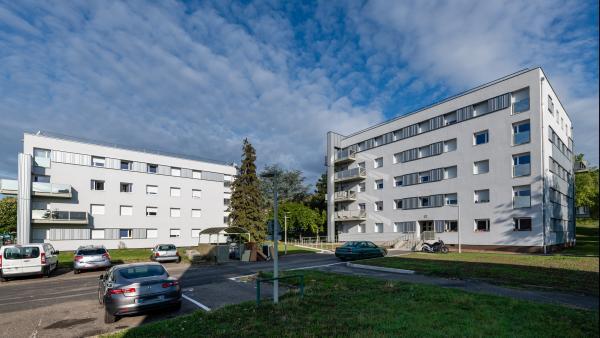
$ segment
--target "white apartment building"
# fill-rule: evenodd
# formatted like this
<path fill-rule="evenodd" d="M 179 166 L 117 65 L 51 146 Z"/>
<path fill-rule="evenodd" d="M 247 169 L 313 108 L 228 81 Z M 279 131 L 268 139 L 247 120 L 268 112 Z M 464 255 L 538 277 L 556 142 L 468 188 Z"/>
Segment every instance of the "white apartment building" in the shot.
<path fill-rule="evenodd" d="M 180 246 L 198 245 L 202 229 L 227 226 L 230 185 L 236 173 L 236 168 L 232 165 L 119 147 L 64 136 L 38 132 L 34 134 L 24 133 L 23 152 L 18 155 L 18 180 L 0 180 L 0 193 L 18 196 L 18 217 L 17 234 L 19 243 L 32 243 L 50 242 L 56 249 L 69 250 L 88 244 L 103 245 L 110 249 L 119 248 L 146 248 L 161 243 L 170 243 Z"/>
<path fill-rule="evenodd" d="M 569 117 L 541 68 L 521 71 L 478 87 L 417 111 L 346 136 L 331 132 L 327 134 L 328 216 L 328 239 L 332 241 L 367 240 L 395 243 L 439 239 L 449 244 L 457 244 L 459 240 L 464 247 L 501 250 L 540 251 L 573 244 L 575 239 L 573 195 L 573 128 Z"/>

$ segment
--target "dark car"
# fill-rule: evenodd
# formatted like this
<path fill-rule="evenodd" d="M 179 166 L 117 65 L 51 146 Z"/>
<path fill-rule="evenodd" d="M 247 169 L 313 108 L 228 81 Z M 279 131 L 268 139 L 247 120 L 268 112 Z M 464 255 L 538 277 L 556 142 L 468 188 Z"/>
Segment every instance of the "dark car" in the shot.
<path fill-rule="evenodd" d="M 177 310 L 181 307 L 181 289 L 178 280 L 170 276 L 164 267 L 158 263 L 135 263 L 115 266 L 99 277 L 98 300 L 105 308 L 105 323 L 114 323 L 120 316 L 137 314 L 151 310 L 166 308 Z"/>
<path fill-rule="evenodd" d="M 371 258 L 383 257 L 387 254 L 387 250 L 385 248 L 381 248 L 369 241 L 350 241 L 345 243 L 340 247 L 336 248 L 335 255 L 342 260 L 351 260 Z"/>

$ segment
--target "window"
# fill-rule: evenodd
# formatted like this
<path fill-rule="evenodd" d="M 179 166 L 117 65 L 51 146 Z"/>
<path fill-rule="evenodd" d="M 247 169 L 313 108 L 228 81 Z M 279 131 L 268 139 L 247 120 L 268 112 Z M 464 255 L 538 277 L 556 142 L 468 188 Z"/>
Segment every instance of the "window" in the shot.
<path fill-rule="evenodd" d="M 444 224 L 445 228 L 445 232 L 457 232 L 458 230 L 458 222 L 456 221 L 445 221 Z"/>
<path fill-rule="evenodd" d="M 523 186 L 517 186 L 513 187 L 513 208 L 526 208 L 531 206 L 531 192 L 530 185 Z"/>
<path fill-rule="evenodd" d="M 374 204 L 374 210 L 377 211 L 383 211 L 383 201 L 376 201 Z"/>
<path fill-rule="evenodd" d="M 457 122 L 457 116 L 456 111 L 449 113 L 444 115 L 444 123 L 445 125 L 449 125 L 453 124 Z"/>
<path fill-rule="evenodd" d="M 365 162 L 361 162 L 356 165 L 361 169 L 365 169 Z"/>
<path fill-rule="evenodd" d="M 485 189 L 483 190 L 475 190 L 474 193 L 474 202 L 477 203 L 487 203 L 490 201 L 489 196 L 489 189 Z"/>
<path fill-rule="evenodd" d="M 51 151 L 47 149 L 34 148 L 33 150 L 33 154 L 35 158 L 44 158 L 49 159 L 50 157 Z"/>
<path fill-rule="evenodd" d="M 488 130 L 487 130 L 475 133 L 473 139 L 474 145 L 479 145 L 484 144 L 489 142 L 489 137 Z"/>
<path fill-rule="evenodd" d="M 362 211 L 366 211 L 366 204 L 364 203 L 359 203 L 358 206 L 359 206 L 359 210 Z"/>
<path fill-rule="evenodd" d="M 33 182 L 39 182 L 46 183 L 50 183 L 50 176 L 44 175 L 34 175 L 33 178 Z"/>
<path fill-rule="evenodd" d="M 104 184 L 105 182 L 101 180 L 91 180 L 91 190 L 102 191 L 104 191 Z"/>
<path fill-rule="evenodd" d="M 379 157 L 374 160 L 374 168 L 379 168 L 383 166 L 383 157 Z"/>
<path fill-rule="evenodd" d="M 125 192 L 129 193 L 132 192 L 132 183 L 125 183 L 121 182 L 120 185 L 120 192 Z"/>
<path fill-rule="evenodd" d="M 489 228 L 490 224 L 489 219 L 476 219 L 475 222 L 475 231 L 478 232 L 489 232 L 490 226 Z"/>
<path fill-rule="evenodd" d="M 104 215 L 105 213 L 105 205 L 97 204 L 92 204 L 90 208 L 91 210 L 91 214 L 94 215 Z"/>
<path fill-rule="evenodd" d="M 402 209 L 402 199 L 394 199 L 394 209 Z"/>
<path fill-rule="evenodd" d="M 192 197 L 195 198 L 200 198 L 201 196 L 201 190 L 196 189 L 192 189 Z"/>
<path fill-rule="evenodd" d="M 132 161 L 120 160 L 120 169 L 123 170 L 131 170 L 132 166 Z"/>
<path fill-rule="evenodd" d="M 430 199 L 427 195 L 427 197 L 420 197 L 419 200 L 420 207 L 429 207 L 430 205 Z"/>
<path fill-rule="evenodd" d="M 151 185 L 147 185 L 146 188 L 146 194 L 150 195 L 154 195 L 158 194 L 158 186 Z"/>
<path fill-rule="evenodd" d="M 403 185 L 403 176 L 397 176 L 395 177 L 394 178 L 394 185 L 395 187 L 399 187 Z"/>
<path fill-rule="evenodd" d="M 532 219 L 530 218 L 515 218 L 514 221 L 514 231 L 531 231 L 532 229 Z"/>
<path fill-rule="evenodd" d="M 150 173 L 155 173 L 153 174 L 157 173 L 158 169 L 158 165 L 154 164 L 148 164 L 147 167 L 147 172 Z"/>
<path fill-rule="evenodd" d="M 525 153 L 527 154 L 513 155 L 513 177 L 517 177 L 526 176 L 530 175 L 530 153 Z"/>
<path fill-rule="evenodd" d="M 428 146 L 426 146 L 419 148 L 419 158 L 427 157 L 431 155 L 431 148 L 428 144 Z"/>
<path fill-rule="evenodd" d="M 530 108 L 529 88 L 525 88 L 516 92 L 513 92 L 512 95 L 514 103 L 513 104 L 513 114 L 517 114 L 529 110 Z"/>
<path fill-rule="evenodd" d="M 444 152 L 449 152 L 453 151 L 457 149 L 457 140 L 455 139 L 451 139 L 453 140 L 444 141 Z"/>
<path fill-rule="evenodd" d="M 530 124 L 528 119 L 527 121 L 521 122 L 520 122 L 513 124 L 513 145 L 518 145 L 528 143 L 530 142 Z"/>
<path fill-rule="evenodd" d="M 119 238 L 122 239 L 129 239 L 133 237 L 132 234 L 132 229 L 119 229 Z"/>
<path fill-rule="evenodd" d="M 224 204 L 225 206 L 229 206 L 231 204 L 231 200 L 229 198 L 225 198 L 224 200 Z"/>
<path fill-rule="evenodd" d="M 146 238 L 158 238 L 158 230 L 156 229 L 146 229 Z"/>
<path fill-rule="evenodd" d="M 430 181 L 430 171 L 425 171 L 427 172 L 423 172 L 419 173 L 419 183 L 426 183 Z"/>
<path fill-rule="evenodd" d="M 181 192 L 180 188 L 176 187 L 171 187 L 170 190 L 170 196 L 173 197 L 179 197 L 181 196 Z"/>
<path fill-rule="evenodd" d="M 177 218 L 181 216 L 181 212 L 179 208 L 171 208 L 170 211 L 170 217 L 175 218 Z"/>
<path fill-rule="evenodd" d="M 181 170 L 180 168 L 172 167 L 171 170 L 171 175 L 174 176 L 181 176 Z"/>
<path fill-rule="evenodd" d="M 360 192 L 365 192 L 366 190 L 366 186 L 364 182 L 360 182 L 362 183 L 359 183 L 357 187 L 359 193 Z"/>
<path fill-rule="evenodd" d="M 365 233 L 365 224 L 359 224 L 357 228 L 357 232 L 360 233 Z"/>
<path fill-rule="evenodd" d="M 554 104 L 551 96 L 549 94 L 548 97 L 548 111 L 552 114 L 554 114 Z"/>
<path fill-rule="evenodd" d="M 445 197 L 445 204 L 448 205 L 457 205 L 457 194 L 455 193 L 451 194 L 446 194 Z"/>
<path fill-rule="evenodd" d="M 131 206 L 122 206 L 124 205 L 120 206 L 120 215 L 123 216 L 132 216 L 133 212 L 133 207 Z"/>
<path fill-rule="evenodd" d="M 170 229 L 170 237 L 172 238 L 176 238 L 180 237 L 180 229 Z"/>
<path fill-rule="evenodd" d="M 192 209 L 191 212 L 191 217 L 196 218 L 202 217 L 201 216 L 201 209 Z"/>
<path fill-rule="evenodd" d="M 199 238 L 200 236 L 200 231 L 201 233 L 202 229 L 191 229 L 191 237 L 194 238 Z"/>
<path fill-rule="evenodd" d="M 399 222 L 394 222 L 393 227 L 393 232 L 396 233 L 400 232 L 401 228 L 400 230 L 401 227 Z"/>
<path fill-rule="evenodd" d="M 157 216 L 158 208 L 156 207 L 146 207 L 146 216 Z"/>
<path fill-rule="evenodd" d="M 401 153 L 397 153 L 393 155 L 393 162 L 394 164 L 399 163 L 401 163 Z"/>
<path fill-rule="evenodd" d="M 457 166 L 454 166 L 450 167 L 444 168 L 444 179 L 449 179 L 456 178 L 457 176 Z"/>
<path fill-rule="evenodd" d="M 92 229 L 91 232 L 91 239 L 104 239 L 105 237 L 105 233 L 104 229 Z"/>
<path fill-rule="evenodd" d="M 92 166 L 97 167 L 105 167 L 105 159 L 104 157 L 100 157 L 92 156 Z"/>
<path fill-rule="evenodd" d="M 374 230 L 375 233 L 383 233 L 383 223 L 375 223 Z"/>
<path fill-rule="evenodd" d="M 195 179 L 201 179 L 201 171 L 193 170 L 192 173 L 192 178 Z"/>
<path fill-rule="evenodd" d="M 482 161 L 478 161 L 474 162 L 473 174 L 477 175 L 479 174 L 488 173 L 489 171 L 489 160 L 484 160 Z"/>
<path fill-rule="evenodd" d="M 379 190 L 383 189 L 383 179 L 378 179 L 380 180 L 375 180 L 374 188 L 375 190 Z"/>

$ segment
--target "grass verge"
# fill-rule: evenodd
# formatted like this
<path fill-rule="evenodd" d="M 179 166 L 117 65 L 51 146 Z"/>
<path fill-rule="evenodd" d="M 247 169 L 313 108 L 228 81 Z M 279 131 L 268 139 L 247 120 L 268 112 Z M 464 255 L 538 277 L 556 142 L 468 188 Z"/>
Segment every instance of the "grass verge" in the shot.
<path fill-rule="evenodd" d="M 108 250 L 111 257 L 111 262 L 114 264 L 119 264 L 141 262 L 150 261 L 150 257 L 151 253 L 150 249 L 146 248 L 142 248 L 140 249 L 118 249 Z M 72 268 L 73 264 L 74 251 L 63 251 L 59 253 L 59 267 L 68 268 Z M 183 262 L 190 262 L 185 254 L 185 248 L 178 248 L 181 257 Z"/>
<path fill-rule="evenodd" d="M 385 281 L 363 277 L 347 276 L 307 270 L 305 276 L 307 284 L 303 300 L 292 294 L 284 296 L 278 305 L 265 303 L 259 307 L 252 302 L 229 306 L 207 313 L 199 311 L 192 314 L 133 328 L 110 335 L 112 337 L 192 337 L 209 336 L 213 337 L 246 336 L 345 336 L 352 337 L 375 336 L 533 336 L 598 336 L 598 312 L 578 310 L 553 305 L 539 304 L 502 297 L 467 293 L 462 291 L 423 285 Z"/>

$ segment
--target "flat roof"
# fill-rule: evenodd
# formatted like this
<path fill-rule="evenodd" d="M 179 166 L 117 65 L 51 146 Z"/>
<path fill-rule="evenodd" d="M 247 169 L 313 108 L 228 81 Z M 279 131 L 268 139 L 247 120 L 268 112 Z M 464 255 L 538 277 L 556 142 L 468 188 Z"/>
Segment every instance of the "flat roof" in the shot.
<path fill-rule="evenodd" d="M 24 132 L 24 134 L 35 136 L 42 136 L 62 140 L 101 146 L 124 150 L 134 151 L 143 153 L 170 157 L 175 158 L 197 161 L 229 166 L 234 166 L 234 162 L 228 163 L 228 162 L 205 158 L 193 155 L 175 153 L 163 151 L 145 149 L 145 148 L 123 145 L 115 143 L 94 140 L 46 131 L 39 131 L 35 132 Z"/>

